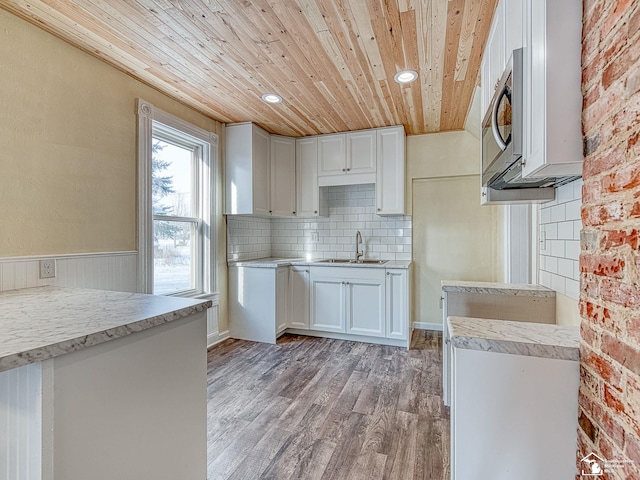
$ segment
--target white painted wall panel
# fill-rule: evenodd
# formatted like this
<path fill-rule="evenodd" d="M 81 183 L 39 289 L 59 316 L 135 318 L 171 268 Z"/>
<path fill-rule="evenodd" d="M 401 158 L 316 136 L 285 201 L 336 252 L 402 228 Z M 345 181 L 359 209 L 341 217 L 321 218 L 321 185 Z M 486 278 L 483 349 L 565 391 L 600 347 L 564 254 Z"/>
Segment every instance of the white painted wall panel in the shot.
<path fill-rule="evenodd" d="M 41 454 L 42 450 L 41 437 L 42 426 L 41 419 L 41 363 L 35 363 L 0 373 L 0 480 L 39 480 L 41 476 Z"/>
<path fill-rule="evenodd" d="M 121 252 L 117 253 L 50 256 L 41 258 L 56 258 L 56 277 L 51 279 L 39 279 L 39 263 L 40 257 L 14 257 L 0 258 L 0 291 L 10 290 L 48 285 L 67 287 L 90 288 L 106 290 L 136 292 L 137 252 Z"/>

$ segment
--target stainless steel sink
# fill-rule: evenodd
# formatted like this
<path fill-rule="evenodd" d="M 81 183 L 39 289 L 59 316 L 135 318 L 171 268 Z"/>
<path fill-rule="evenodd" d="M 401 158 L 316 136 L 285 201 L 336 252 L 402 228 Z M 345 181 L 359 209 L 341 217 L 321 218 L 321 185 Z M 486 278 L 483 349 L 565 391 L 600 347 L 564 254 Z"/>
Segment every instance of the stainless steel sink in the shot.
<path fill-rule="evenodd" d="M 376 264 L 380 265 L 384 264 L 388 262 L 388 260 L 358 260 L 358 261 L 346 259 L 324 259 L 326 260 L 321 260 L 317 263 L 329 263 L 352 264 L 364 264 L 371 265 Z"/>

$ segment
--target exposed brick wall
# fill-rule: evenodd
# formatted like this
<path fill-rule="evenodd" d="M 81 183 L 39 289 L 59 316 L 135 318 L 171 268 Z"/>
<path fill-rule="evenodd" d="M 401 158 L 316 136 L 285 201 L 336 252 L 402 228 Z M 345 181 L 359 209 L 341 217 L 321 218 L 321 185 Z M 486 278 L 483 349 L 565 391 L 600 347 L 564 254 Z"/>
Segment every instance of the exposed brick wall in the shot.
<path fill-rule="evenodd" d="M 581 369 L 578 467 L 582 467 L 580 459 L 592 452 L 604 459 L 622 461 L 622 467 L 610 470 L 603 478 L 618 479 L 640 479 L 640 158 L 640 2 L 632 0 L 584 0 L 583 33 L 583 124 L 585 151 L 580 268 L 581 278 L 580 307 L 581 318 Z"/>

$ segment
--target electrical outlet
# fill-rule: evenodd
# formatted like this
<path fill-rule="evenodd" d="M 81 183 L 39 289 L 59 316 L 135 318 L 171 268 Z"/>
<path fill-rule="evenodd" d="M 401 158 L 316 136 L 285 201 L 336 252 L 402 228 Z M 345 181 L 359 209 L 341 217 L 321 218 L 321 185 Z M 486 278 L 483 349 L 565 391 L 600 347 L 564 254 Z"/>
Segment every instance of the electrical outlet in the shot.
<path fill-rule="evenodd" d="M 39 264 L 40 272 L 40 279 L 52 278 L 56 277 L 56 259 L 47 259 L 45 260 L 40 260 Z"/>
<path fill-rule="evenodd" d="M 318 231 L 312 231 L 311 234 L 311 242 L 316 243 L 319 241 L 319 235 Z"/>

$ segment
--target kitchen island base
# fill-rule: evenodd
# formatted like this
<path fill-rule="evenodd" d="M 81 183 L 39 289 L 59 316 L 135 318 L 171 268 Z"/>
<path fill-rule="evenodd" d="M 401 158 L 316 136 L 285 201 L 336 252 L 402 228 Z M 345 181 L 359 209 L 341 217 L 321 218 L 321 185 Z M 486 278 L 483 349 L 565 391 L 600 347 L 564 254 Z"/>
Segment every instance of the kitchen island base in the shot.
<path fill-rule="evenodd" d="M 165 480 L 206 478 L 206 310 L 176 320 L 76 351 L 0 373 L 0 388 L 22 395 L 18 402 L 0 406 L 0 414 L 20 428 L 7 432 L 8 448 L 3 451 L 11 468 L 6 478 L 13 480 L 83 480 L 144 479 Z M 21 388 L 13 381 L 14 377 L 35 387 Z M 23 411 L 26 404 L 32 406 L 26 416 Z"/>

